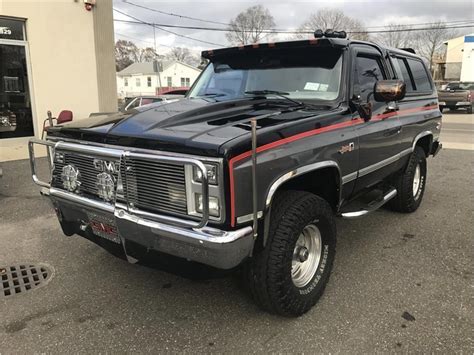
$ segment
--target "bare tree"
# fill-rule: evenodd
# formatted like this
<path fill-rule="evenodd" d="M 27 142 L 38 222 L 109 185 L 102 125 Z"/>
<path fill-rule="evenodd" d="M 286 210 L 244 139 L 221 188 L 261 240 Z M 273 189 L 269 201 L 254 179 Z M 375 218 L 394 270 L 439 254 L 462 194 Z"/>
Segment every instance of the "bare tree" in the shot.
<path fill-rule="evenodd" d="M 337 31 L 343 30 L 349 33 L 349 37 L 353 39 L 368 40 L 369 36 L 363 24 L 358 20 L 346 15 L 342 10 L 326 8 L 319 10 L 315 13 L 311 14 L 307 20 L 298 28 L 298 31 L 305 31 L 312 32 L 317 29 L 327 30 L 328 29 L 339 30 Z M 299 34 L 295 37 L 302 38 L 313 35 L 307 34 Z"/>
<path fill-rule="evenodd" d="M 133 42 L 125 40 L 118 40 L 115 45 L 116 70 L 120 71 L 132 64 L 138 62 L 147 62 L 159 57 L 153 48 L 149 47 L 145 48 L 140 48 L 136 46 Z"/>
<path fill-rule="evenodd" d="M 410 48 L 416 46 L 416 37 L 414 33 L 407 26 L 391 23 L 387 25 L 386 30 L 391 32 L 380 33 L 374 40 L 375 42 L 383 45 L 388 47 L 399 48 Z"/>
<path fill-rule="evenodd" d="M 174 60 L 182 62 L 190 65 L 195 66 L 199 64 L 199 60 L 198 56 L 194 54 L 187 48 L 179 47 L 174 47 L 166 56 L 166 58 L 170 60 Z"/>
<path fill-rule="evenodd" d="M 140 48 L 138 49 L 137 58 L 138 56 L 137 61 L 140 62 L 149 62 L 159 57 L 159 55 L 155 52 L 154 48 L 148 47 L 144 48 Z"/>
<path fill-rule="evenodd" d="M 125 40 L 118 40 L 115 45 L 116 70 L 120 71 L 137 61 L 137 56 L 136 56 L 138 49 L 136 45 L 133 42 Z"/>
<path fill-rule="evenodd" d="M 238 14 L 236 18 L 230 22 L 229 31 L 226 35 L 227 40 L 234 44 L 243 45 L 257 43 L 270 35 L 264 31 L 271 30 L 275 25 L 274 19 L 268 10 L 261 5 L 257 5 L 248 8 L 244 11 Z"/>
<path fill-rule="evenodd" d="M 414 46 L 419 54 L 425 58 L 426 58 L 429 63 L 430 71 L 433 71 L 433 66 L 434 60 L 442 54 L 444 49 L 443 43 L 447 40 L 455 37 L 459 34 L 455 30 L 451 30 L 446 28 L 446 23 L 440 21 L 430 26 L 430 29 L 418 32 L 416 38 L 416 45 Z"/>

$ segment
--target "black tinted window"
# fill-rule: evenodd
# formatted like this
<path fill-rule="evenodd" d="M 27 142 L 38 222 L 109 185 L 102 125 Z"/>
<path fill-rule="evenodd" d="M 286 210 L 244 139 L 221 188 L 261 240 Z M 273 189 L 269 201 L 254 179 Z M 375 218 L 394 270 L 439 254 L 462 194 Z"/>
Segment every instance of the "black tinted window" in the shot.
<path fill-rule="evenodd" d="M 373 92 L 374 88 L 376 82 L 384 79 L 382 67 L 379 59 L 375 57 L 358 56 L 356 61 L 359 91 L 362 100 L 367 100 L 368 95 Z"/>
<path fill-rule="evenodd" d="M 398 78 L 404 80 L 404 81 L 406 85 L 406 91 L 409 92 L 413 92 L 414 90 L 413 84 L 408 70 L 407 65 L 404 59 L 400 58 L 395 58 L 394 65 L 397 75 Z"/>
<path fill-rule="evenodd" d="M 421 92 L 429 92 L 432 90 L 430 81 L 426 70 L 422 62 L 418 60 L 412 59 L 407 59 L 416 87 L 416 91 Z"/>

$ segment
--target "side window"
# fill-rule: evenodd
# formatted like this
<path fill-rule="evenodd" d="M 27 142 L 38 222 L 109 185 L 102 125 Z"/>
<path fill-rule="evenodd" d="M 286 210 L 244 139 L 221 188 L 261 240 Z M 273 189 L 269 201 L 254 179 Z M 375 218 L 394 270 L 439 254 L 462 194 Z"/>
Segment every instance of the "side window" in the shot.
<path fill-rule="evenodd" d="M 404 80 L 404 81 L 406 85 L 406 93 L 410 93 L 414 91 L 414 85 L 412 79 L 408 70 L 407 64 L 405 60 L 402 58 L 398 57 L 393 59 L 393 61 L 396 73 L 398 78 Z"/>
<path fill-rule="evenodd" d="M 149 104 L 150 104 L 154 101 L 150 98 L 142 98 L 141 105 L 141 106 Z"/>
<path fill-rule="evenodd" d="M 133 99 L 127 107 L 127 111 L 128 110 L 138 107 L 140 103 L 140 99 L 138 98 L 134 98 L 136 99 Z"/>
<path fill-rule="evenodd" d="M 432 90 L 431 83 L 427 72 L 423 63 L 419 60 L 409 58 L 407 59 L 415 84 L 415 90 L 418 92 L 431 92 Z"/>
<path fill-rule="evenodd" d="M 384 76 L 380 57 L 372 56 L 368 56 L 358 55 L 356 59 L 356 66 L 358 85 L 358 92 L 361 98 L 361 100 L 365 102 L 373 92 L 376 82 L 384 79 Z M 372 96 L 369 98 L 373 100 Z"/>

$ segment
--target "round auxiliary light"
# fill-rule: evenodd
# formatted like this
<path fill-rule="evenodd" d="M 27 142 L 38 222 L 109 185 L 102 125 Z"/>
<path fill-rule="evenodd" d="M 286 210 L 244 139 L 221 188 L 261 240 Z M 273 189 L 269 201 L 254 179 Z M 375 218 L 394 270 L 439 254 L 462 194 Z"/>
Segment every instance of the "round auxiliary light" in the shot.
<path fill-rule="evenodd" d="M 80 180 L 80 173 L 78 169 L 72 165 L 67 165 L 62 168 L 62 170 L 61 177 L 63 185 L 64 188 L 69 191 L 74 192 L 78 190 L 81 184 Z"/>
<path fill-rule="evenodd" d="M 98 193 L 99 197 L 108 202 L 112 201 L 114 199 L 115 195 L 115 186 L 114 179 L 110 174 L 103 172 L 104 173 L 99 173 L 97 176 L 96 184 L 98 191 Z"/>
<path fill-rule="evenodd" d="M 316 29 L 314 33 L 314 37 L 317 38 L 322 38 L 324 35 L 324 33 L 322 29 Z"/>

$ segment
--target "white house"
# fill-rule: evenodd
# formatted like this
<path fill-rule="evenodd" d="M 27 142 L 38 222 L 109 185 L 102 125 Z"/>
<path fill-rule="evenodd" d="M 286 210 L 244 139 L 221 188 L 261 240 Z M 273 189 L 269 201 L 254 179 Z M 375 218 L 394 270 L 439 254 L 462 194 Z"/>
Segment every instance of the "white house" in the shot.
<path fill-rule="evenodd" d="M 474 34 L 470 34 L 452 39 L 445 42 L 447 46 L 446 57 L 446 64 L 445 79 L 448 80 L 474 81 Z"/>
<path fill-rule="evenodd" d="M 187 64 L 177 61 L 158 61 L 156 65 L 152 62 L 135 63 L 117 73 L 117 88 L 119 97 L 126 97 L 144 95 L 154 95 L 165 89 L 182 88 L 189 88 L 200 74 L 200 70 Z M 159 71 L 154 70 L 159 69 Z"/>

